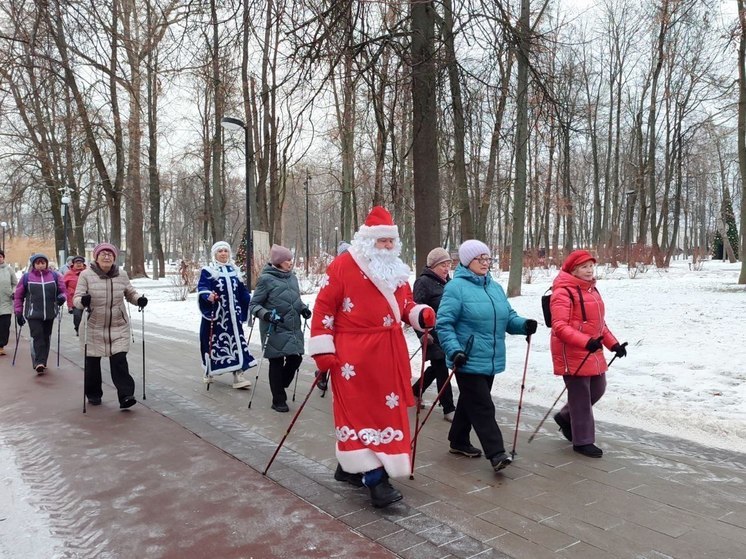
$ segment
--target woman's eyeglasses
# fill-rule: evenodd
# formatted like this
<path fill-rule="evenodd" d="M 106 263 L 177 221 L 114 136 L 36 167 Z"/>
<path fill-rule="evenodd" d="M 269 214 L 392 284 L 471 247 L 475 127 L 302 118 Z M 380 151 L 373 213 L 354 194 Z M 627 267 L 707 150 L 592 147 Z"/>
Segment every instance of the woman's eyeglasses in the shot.
<path fill-rule="evenodd" d="M 491 257 L 479 257 L 475 259 L 481 264 L 492 264 L 493 260 Z"/>

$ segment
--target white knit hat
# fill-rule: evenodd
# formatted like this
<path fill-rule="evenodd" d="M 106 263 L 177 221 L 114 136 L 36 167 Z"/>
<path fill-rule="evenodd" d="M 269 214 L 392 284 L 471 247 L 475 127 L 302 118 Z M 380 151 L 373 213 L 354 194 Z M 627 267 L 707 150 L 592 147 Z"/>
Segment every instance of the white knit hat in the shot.
<path fill-rule="evenodd" d="M 491 255 L 489 247 L 479 240 L 472 239 L 464 242 L 460 245 L 458 253 L 461 264 L 468 267 L 472 260 L 484 254 Z"/>

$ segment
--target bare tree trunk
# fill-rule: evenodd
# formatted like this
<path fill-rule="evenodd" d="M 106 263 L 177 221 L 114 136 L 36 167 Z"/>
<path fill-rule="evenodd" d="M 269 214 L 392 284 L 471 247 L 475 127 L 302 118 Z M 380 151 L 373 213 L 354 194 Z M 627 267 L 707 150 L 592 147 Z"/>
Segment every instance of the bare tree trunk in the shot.
<path fill-rule="evenodd" d="M 165 278 L 165 258 L 161 238 L 161 204 L 160 181 L 158 166 L 157 138 L 158 124 L 157 120 L 159 95 L 157 82 L 159 74 L 157 53 L 149 49 L 147 55 L 147 79 L 148 153 L 149 195 L 150 213 L 150 233 L 153 267 L 152 274 L 155 279 Z M 147 29 L 151 30 L 153 26 L 152 7 L 148 1 L 147 6 Z M 148 33 L 152 35 L 152 30 Z"/>
<path fill-rule="evenodd" d="M 412 60 L 412 102 L 413 106 L 412 139 L 413 183 L 415 226 L 415 245 L 416 265 L 419 269 L 424 265 L 428 252 L 434 247 L 440 245 L 439 209 L 440 197 L 440 186 L 438 162 L 437 107 L 436 70 L 433 58 L 435 9 L 432 1 L 412 0 L 411 4 L 412 38 L 411 48 Z"/>
<path fill-rule="evenodd" d="M 510 268 L 507 293 L 508 297 L 520 296 L 521 292 L 521 286 L 523 266 L 523 249 L 525 214 L 525 201 L 527 181 L 528 116 L 528 73 L 530 46 L 530 0 L 521 0 L 521 9 L 518 27 L 518 44 L 517 61 L 518 65 L 517 84 L 516 117 L 516 140 L 515 183 L 513 213 L 513 222 L 511 246 Z"/>
<path fill-rule="evenodd" d="M 214 127 L 211 145 L 212 193 L 211 220 L 213 241 L 224 240 L 225 236 L 225 204 L 224 191 L 221 174 L 222 168 L 222 131 L 221 122 L 224 106 L 224 89 L 221 77 L 220 61 L 219 22 L 217 13 L 216 0 L 210 0 L 210 7 L 212 34 L 212 47 L 211 60 L 214 101 Z"/>
<path fill-rule="evenodd" d="M 746 8 L 743 0 L 737 0 L 740 29 L 740 34 L 738 55 L 738 160 L 740 173 L 741 189 L 740 231 L 740 246 L 741 268 L 738 284 L 746 284 Z"/>

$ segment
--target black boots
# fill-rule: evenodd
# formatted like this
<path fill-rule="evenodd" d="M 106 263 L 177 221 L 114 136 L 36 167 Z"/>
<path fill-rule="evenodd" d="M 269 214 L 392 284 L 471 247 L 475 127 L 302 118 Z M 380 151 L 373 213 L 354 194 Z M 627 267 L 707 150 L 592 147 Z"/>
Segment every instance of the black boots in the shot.
<path fill-rule="evenodd" d="M 133 406 L 137 403 L 136 399 L 132 396 L 125 396 L 120 402 L 120 409 L 125 409 L 129 408 Z"/>
<path fill-rule="evenodd" d="M 571 426 L 570 422 L 566 420 L 558 413 L 554 415 L 554 420 L 557 424 L 562 434 L 568 441 L 572 442 L 572 435 Z"/>
<path fill-rule="evenodd" d="M 503 469 L 512 463 L 512 459 L 504 451 L 490 458 L 490 461 L 494 471 L 497 472 Z"/>
<path fill-rule="evenodd" d="M 363 487 L 362 474 L 358 473 L 349 473 L 343 470 L 340 464 L 338 464 L 334 474 L 334 480 L 342 482 L 346 482 L 356 487 Z"/>
<path fill-rule="evenodd" d="M 369 488 L 372 503 L 375 508 L 382 508 L 387 506 L 402 499 L 403 495 L 389 483 L 388 478 L 384 477 L 378 484 Z"/>
<path fill-rule="evenodd" d="M 585 445 L 572 446 L 574 451 L 586 456 L 596 458 L 601 458 L 603 454 L 603 450 L 593 444 L 587 444 Z"/>

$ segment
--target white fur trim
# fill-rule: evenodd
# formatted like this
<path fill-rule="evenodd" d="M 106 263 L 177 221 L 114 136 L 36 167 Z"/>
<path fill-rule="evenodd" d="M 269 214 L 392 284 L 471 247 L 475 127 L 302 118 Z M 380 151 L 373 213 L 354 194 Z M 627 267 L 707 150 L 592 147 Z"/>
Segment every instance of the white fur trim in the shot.
<path fill-rule="evenodd" d="M 385 238 L 399 238 L 398 226 L 394 225 L 381 225 L 371 226 L 361 225 L 357 233 L 359 235 L 368 238 L 378 239 Z"/>
<path fill-rule="evenodd" d="M 408 315 L 409 323 L 415 330 L 423 332 L 424 330 L 419 324 L 419 318 L 420 314 L 423 310 L 427 308 L 432 308 L 427 305 L 423 304 L 419 304 L 414 306 L 411 310 Z"/>
<path fill-rule="evenodd" d="M 336 353 L 333 335 L 326 334 L 316 336 L 312 336 L 309 341 L 308 345 L 309 355 L 315 355 L 332 353 Z"/>
<path fill-rule="evenodd" d="M 367 264 L 367 260 L 362 256 L 353 245 L 348 251 L 357 265 L 358 265 L 365 275 L 375 286 L 387 300 L 397 323 L 401 321 L 399 305 L 395 297 L 394 292 L 385 282 L 376 279 L 372 277 L 370 270 Z"/>
<path fill-rule="evenodd" d="M 345 472 L 352 473 L 362 473 L 370 471 L 383 466 L 390 477 L 404 477 L 409 475 L 411 466 L 409 454 L 387 454 L 379 452 L 375 452 L 370 449 L 360 449 L 352 451 L 342 451 L 337 448 L 336 454 L 338 461 Z"/>

